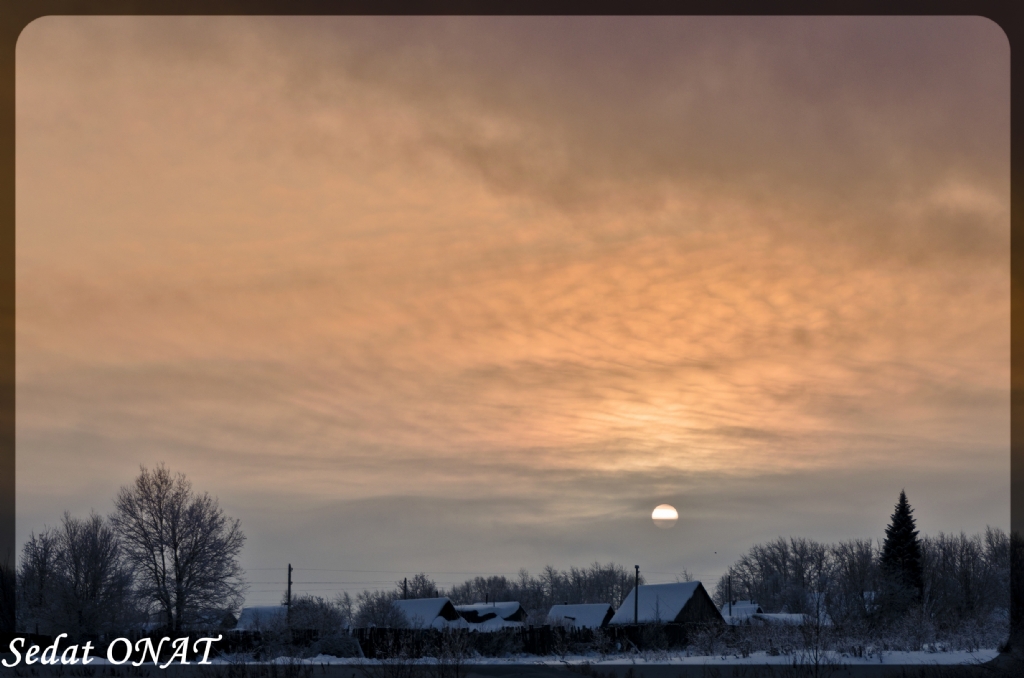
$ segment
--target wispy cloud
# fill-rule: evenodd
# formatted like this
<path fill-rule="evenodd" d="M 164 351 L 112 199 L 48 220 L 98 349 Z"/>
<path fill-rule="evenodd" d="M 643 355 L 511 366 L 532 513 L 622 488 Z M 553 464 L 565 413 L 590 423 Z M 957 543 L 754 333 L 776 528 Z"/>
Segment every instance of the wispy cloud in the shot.
<path fill-rule="evenodd" d="M 18 441 L 20 530 L 28 532 L 57 495 L 76 506 L 110 494 L 141 463 L 169 462 L 240 507 L 250 494 L 272 495 L 296 512 L 341 496 L 369 507 L 393 498 L 457 502 L 501 501 L 504 529 L 540 535 L 539 522 L 589 525 L 594 537 L 613 534 L 652 498 L 750 491 L 750 478 L 764 479 L 755 495 L 782 497 L 800 483 L 845 475 L 873 497 L 882 460 L 893 472 L 980 464 L 994 484 L 1006 475 L 1009 435 L 1009 47 L 996 25 L 980 18 L 694 19 L 217 19 L 50 18 L 28 27 L 18 45 Z M 74 482 L 53 473 L 75 463 Z M 388 520 L 363 519 L 390 535 Z"/>

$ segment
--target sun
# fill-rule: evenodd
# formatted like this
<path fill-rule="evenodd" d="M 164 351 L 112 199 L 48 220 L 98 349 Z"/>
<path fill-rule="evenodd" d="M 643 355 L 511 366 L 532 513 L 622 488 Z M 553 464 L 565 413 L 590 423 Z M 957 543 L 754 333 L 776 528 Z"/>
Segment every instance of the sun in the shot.
<path fill-rule="evenodd" d="M 661 504 L 654 509 L 651 515 L 653 522 L 657 527 L 665 529 L 672 527 L 678 521 L 678 512 L 673 506 L 666 504 Z"/>

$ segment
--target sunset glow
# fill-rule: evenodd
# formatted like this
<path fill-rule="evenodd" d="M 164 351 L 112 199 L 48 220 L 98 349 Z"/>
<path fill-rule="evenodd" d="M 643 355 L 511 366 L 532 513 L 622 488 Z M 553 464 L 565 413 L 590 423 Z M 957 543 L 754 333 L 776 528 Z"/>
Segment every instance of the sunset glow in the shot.
<path fill-rule="evenodd" d="M 673 526 L 679 518 L 678 513 L 675 508 L 667 504 L 661 504 L 654 509 L 651 516 L 655 525 L 660 528 L 665 528 Z"/>
<path fill-rule="evenodd" d="M 821 538 L 877 537 L 900 487 L 912 490 L 922 529 L 973 530 L 1009 522 L 1009 47 L 997 26 L 981 18 L 182 18 L 46 17 L 25 28 L 17 52 L 17 434 L 18 540 L 66 510 L 109 512 L 109 496 L 147 463 L 184 471 L 243 521 L 251 536 L 247 568 L 300 557 L 311 566 L 510 569 L 640 558 L 678 570 L 678 552 L 646 535 L 652 495 L 674 502 L 654 509 L 652 520 L 687 518 L 668 535 L 687 535 L 691 572 L 713 575 L 756 539 L 804 531 Z"/>

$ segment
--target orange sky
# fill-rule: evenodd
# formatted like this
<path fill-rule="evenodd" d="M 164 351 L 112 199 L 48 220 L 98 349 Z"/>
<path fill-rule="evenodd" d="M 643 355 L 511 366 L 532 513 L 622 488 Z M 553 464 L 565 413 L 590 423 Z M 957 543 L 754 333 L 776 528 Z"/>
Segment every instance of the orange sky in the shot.
<path fill-rule="evenodd" d="M 109 512 L 113 493 L 143 465 L 165 462 L 217 496 L 249 533 L 246 567 L 306 566 L 493 572 L 614 559 L 656 570 L 717 574 L 755 541 L 789 533 L 828 539 L 880 536 L 897 494 L 905 486 L 924 531 L 1009 527 L 1009 46 L 999 27 L 981 18 L 792 19 L 48 18 L 34 22 L 22 33 L 17 50 L 17 436 L 19 542 L 67 510 Z M 680 508 L 680 523 L 669 533 L 650 525 L 649 510 L 664 501 Z"/>

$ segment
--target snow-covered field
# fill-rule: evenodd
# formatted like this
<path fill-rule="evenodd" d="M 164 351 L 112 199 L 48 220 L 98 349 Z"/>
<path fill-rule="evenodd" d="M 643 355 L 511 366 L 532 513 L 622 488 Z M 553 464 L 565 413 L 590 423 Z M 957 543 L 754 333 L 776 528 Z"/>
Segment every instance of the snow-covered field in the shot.
<path fill-rule="evenodd" d="M 523 655 L 503 658 L 484 657 L 468 658 L 462 663 L 467 666 L 480 665 L 525 665 L 556 666 L 588 664 L 594 668 L 620 666 L 647 665 L 702 665 L 713 666 L 748 665 L 805 665 L 815 663 L 811 657 L 799 653 L 773 656 L 763 652 L 755 652 L 746 657 L 738 655 L 699 656 L 682 653 L 664 652 L 641 655 L 609 655 L 602 659 L 599 655 L 577 655 L 564 657 Z M 857 657 L 831 653 L 824 654 L 818 659 L 821 664 L 856 666 L 875 665 L 895 666 L 904 665 L 957 665 L 986 663 L 998 655 L 997 649 L 982 649 L 977 651 L 918 652 L 883 652 Z M 315 657 L 302 659 L 280 657 L 271 662 L 278 664 L 345 665 L 379 664 L 383 662 L 358 658 L 339 658 L 327 655 L 320 655 Z M 407 662 L 416 665 L 432 665 L 437 662 L 432 658 L 421 658 Z M 228 657 L 211 660 L 216 664 L 238 663 Z"/>

